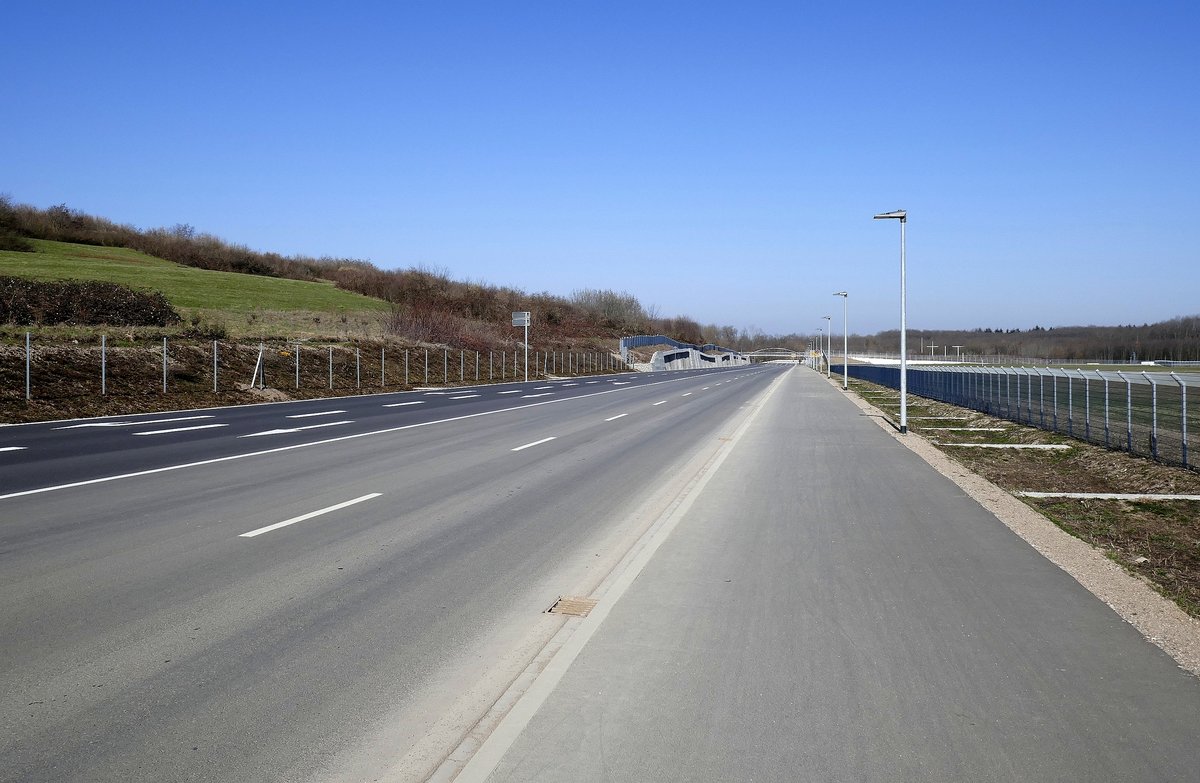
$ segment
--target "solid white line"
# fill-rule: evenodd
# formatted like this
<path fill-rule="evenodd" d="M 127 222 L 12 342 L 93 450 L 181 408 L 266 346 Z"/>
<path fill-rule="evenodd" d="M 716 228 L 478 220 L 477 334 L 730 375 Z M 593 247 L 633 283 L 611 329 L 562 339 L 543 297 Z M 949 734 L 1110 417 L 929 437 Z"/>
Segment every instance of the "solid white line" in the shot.
<path fill-rule="evenodd" d="M 511 451 L 515 452 L 530 448 L 556 439 L 556 436 L 552 436 L 511 449 Z"/>
<path fill-rule="evenodd" d="M 219 428 L 229 426 L 228 424 L 209 424 L 205 425 L 197 425 L 186 427 L 139 432 L 132 433 L 133 435 L 138 436 L 158 435 L 214 428 Z"/>
<path fill-rule="evenodd" d="M 654 405 L 652 406 L 656 406 L 664 404 L 668 401 L 667 400 L 663 400 L 652 404 Z"/>
<path fill-rule="evenodd" d="M 1035 498 L 1099 499 L 1126 500 L 1136 501 L 1141 500 L 1151 501 L 1168 500 L 1188 500 L 1195 501 L 1200 500 L 1200 495 L 1145 494 L 1115 493 L 1057 492 L 1020 491 L 1013 493 L 1019 496 Z"/>
<path fill-rule="evenodd" d="M 427 401 L 421 400 L 413 401 L 397 403 L 383 405 L 382 407 L 389 408 L 407 406 L 414 405 L 423 404 Z"/>
<path fill-rule="evenodd" d="M 511 407 L 454 416 L 319 440 L 215 458 L 149 469 L 14 492 L 0 495 L 0 500 L 5 500 L 63 490 L 199 467 L 255 457 L 277 454 L 293 450 L 309 448 L 440 424 L 444 424 L 486 416 L 517 411 L 535 407 L 574 402 L 597 396 L 619 393 L 621 389 L 610 389 L 577 396 L 517 405 Z M 674 378 L 660 381 L 650 381 L 646 385 L 674 382 Z"/>
<path fill-rule="evenodd" d="M 215 418 L 213 415 L 197 415 L 195 416 L 181 417 L 162 419 L 107 422 L 94 422 L 58 427 L 53 428 L 57 430 L 97 427 L 117 427 L 140 426 Z"/>
<path fill-rule="evenodd" d="M 294 524 L 345 508 L 380 496 L 382 493 L 372 493 L 357 498 L 280 522 L 242 534 L 238 537 L 251 538 L 274 530 Z"/>
<path fill-rule="evenodd" d="M 328 427 L 337 426 L 353 423 L 352 419 L 343 421 L 331 422 L 292 428 L 283 428 L 247 434 L 238 436 L 238 438 L 246 438 L 263 436 L 281 434 L 289 434 L 309 430 Z"/>
<path fill-rule="evenodd" d="M 550 396 L 554 393 L 552 392 L 545 392 L 538 394 L 530 394 L 524 395 L 519 399 L 529 399 Z"/>
<path fill-rule="evenodd" d="M 284 418 L 293 419 L 314 417 L 340 414 L 345 414 L 346 410 L 335 410 L 331 411 L 325 411 L 309 413 L 289 415 Z"/>
<path fill-rule="evenodd" d="M 467 394 L 465 395 L 453 396 L 448 399 L 456 400 L 473 398 L 480 397 L 480 394 Z"/>
<path fill-rule="evenodd" d="M 935 427 L 921 426 L 920 429 L 930 431 L 953 431 L 976 432 L 1003 432 L 1007 428 L 999 427 L 990 428 L 986 427 Z"/>
<path fill-rule="evenodd" d="M 629 414 L 623 413 L 603 420 L 606 422 L 610 422 L 626 416 Z"/>
<path fill-rule="evenodd" d="M 17 446 L 10 446 L 6 447 L 0 447 L 0 452 L 5 452 L 23 450 L 27 449 L 29 447 Z"/>

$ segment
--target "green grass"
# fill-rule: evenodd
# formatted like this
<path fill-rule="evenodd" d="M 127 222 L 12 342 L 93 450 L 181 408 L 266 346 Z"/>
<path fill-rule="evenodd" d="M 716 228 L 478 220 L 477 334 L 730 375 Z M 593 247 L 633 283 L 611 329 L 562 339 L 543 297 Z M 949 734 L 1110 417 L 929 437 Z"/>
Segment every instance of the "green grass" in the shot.
<path fill-rule="evenodd" d="M 0 274 L 42 280 L 85 279 L 120 283 L 134 288 L 160 290 L 178 310 L 211 312 L 220 311 L 235 315 L 267 311 L 341 314 L 381 312 L 388 307 L 385 302 L 335 288 L 332 283 L 299 281 L 244 274 L 203 270 L 166 261 L 134 250 L 38 240 L 31 240 L 38 252 L 0 251 Z"/>

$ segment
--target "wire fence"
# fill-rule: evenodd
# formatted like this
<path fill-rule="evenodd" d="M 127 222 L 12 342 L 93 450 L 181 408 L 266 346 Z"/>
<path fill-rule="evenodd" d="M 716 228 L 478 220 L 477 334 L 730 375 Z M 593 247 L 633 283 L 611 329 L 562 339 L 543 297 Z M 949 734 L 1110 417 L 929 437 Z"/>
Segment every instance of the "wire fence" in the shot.
<path fill-rule="evenodd" d="M 163 341 L 149 345 L 111 345 L 104 336 L 98 345 L 81 346 L 38 342 L 27 333 L 22 345 L 0 347 L 0 401 L 60 399 L 96 395 L 101 397 L 207 391 L 214 393 L 269 387 L 285 391 L 394 390 L 424 386 L 524 380 L 566 377 L 628 370 L 625 364 L 613 353 L 598 351 L 499 351 L 483 352 L 445 348 L 404 348 L 384 346 L 315 345 L 297 341 L 274 341 L 251 344 L 216 341 L 207 343 Z"/>
<path fill-rule="evenodd" d="M 1200 413 L 1196 405 L 1200 383 L 1200 374 L 1155 371 L 1080 369 L 951 366 L 946 368 L 908 368 L 908 391 L 915 395 L 949 403 L 1093 443 L 1193 469 L 1197 468 L 1194 455 L 1189 452 L 1188 434 L 1200 425 Z M 849 364 L 850 376 L 898 390 L 900 383 L 899 367 Z M 834 367 L 833 373 L 842 373 L 842 367 Z"/>

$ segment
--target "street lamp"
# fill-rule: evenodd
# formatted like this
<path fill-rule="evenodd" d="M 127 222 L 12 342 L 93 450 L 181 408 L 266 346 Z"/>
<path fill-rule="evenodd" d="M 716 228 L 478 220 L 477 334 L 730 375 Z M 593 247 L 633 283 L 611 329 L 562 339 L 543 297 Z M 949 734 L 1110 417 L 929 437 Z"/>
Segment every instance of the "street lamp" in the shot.
<path fill-rule="evenodd" d="M 826 333 L 827 337 L 826 366 L 827 364 L 827 378 L 831 376 L 831 366 L 830 357 L 832 348 L 831 347 L 831 339 L 832 335 L 831 324 L 831 316 L 827 315 L 822 317 L 827 321 Z"/>
<path fill-rule="evenodd" d="M 832 294 L 835 296 L 842 296 L 844 308 L 843 351 L 843 368 L 844 372 L 843 385 L 843 390 L 848 389 L 848 334 L 847 327 L 848 323 L 847 319 L 848 305 L 848 292 L 843 291 Z"/>
<path fill-rule="evenodd" d="M 882 213 L 874 215 L 873 219 L 899 219 L 901 228 L 900 235 L 901 308 L 900 341 L 900 431 L 903 434 L 907 432 L 907 369 L 906 346 L 906 270 L 905 247 L 905 227 L 907 216 L 906 210 L 896 210 L 891 212 Z"/>

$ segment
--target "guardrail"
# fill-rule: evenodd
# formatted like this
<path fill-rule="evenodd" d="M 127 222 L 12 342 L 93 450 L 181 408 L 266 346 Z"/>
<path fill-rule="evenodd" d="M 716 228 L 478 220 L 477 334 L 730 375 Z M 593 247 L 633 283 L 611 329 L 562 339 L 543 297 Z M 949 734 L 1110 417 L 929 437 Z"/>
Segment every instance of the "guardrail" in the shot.
<path fill-rule="evenodd" d="M 1200 388 L 1200 374 L 1192 373 L 1041 368 L 949 366 L 933 368 L 908 368 L 907 388 L 914 395 L 942 401 L 1020 423 L 1067 435 L 1074 438 L 1193 469 L 1197 467 L 1189 451 L 1188 432 L 1200 426 L 1200 412 L 1195 404 Z M 849 376 L 898 390 L 901 371 L 897 366 L 849 365 Z M 835 366 L 832 374 L 842 373 L 842 367 Z"/>

